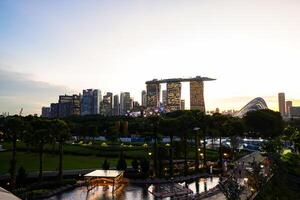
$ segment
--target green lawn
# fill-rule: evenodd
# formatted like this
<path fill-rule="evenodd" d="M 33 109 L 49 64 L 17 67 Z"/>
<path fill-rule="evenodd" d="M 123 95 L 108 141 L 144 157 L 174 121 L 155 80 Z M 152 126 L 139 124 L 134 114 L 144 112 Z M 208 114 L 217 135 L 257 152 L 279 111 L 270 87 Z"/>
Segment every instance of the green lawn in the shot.
<path fill-rule="evenodd" d="M 105 158 L 104 157 L 90 156 L 67 155 L 64 155 L 64 160 L 63 165 L 64 169 L 80 169 L 97 168 L 101 168 L 103 162 Z M 27 172 L 30 171 L 38 171 L 39 167 L 39 159 L 37 153 L 25 152 L 17 152 L 17 170 L 21 166 L 23 166 Z M 58 155 L 44 154 L 44 170 L 57 170 L 58 166 Z M 0 152 L 0 174 L 7 173 L 9 168 L 9 165 L 11 157 L 11 152 Z M 116 166 L 117 158 L 108 158 L 111 167 Z M 131 166 L 131 160 L 127 160 L 127 164 Z"/>

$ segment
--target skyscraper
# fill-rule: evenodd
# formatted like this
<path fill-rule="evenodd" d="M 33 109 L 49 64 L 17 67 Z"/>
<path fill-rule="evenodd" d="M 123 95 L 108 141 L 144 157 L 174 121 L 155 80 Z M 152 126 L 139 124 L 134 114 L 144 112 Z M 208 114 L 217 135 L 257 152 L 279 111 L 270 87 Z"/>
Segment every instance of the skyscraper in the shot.
<path fill-rule="evenodd" d="M 100 103 L 102 99 L 101 92 L 100 90 L 96 89 L 95 90 L 91 89 L 86 89 L 88 90 L 83 90 L 83 92 L 81 104 L 81 115 L 86 115 L 99 114 L 100 112 Z"/>
<path fill-rule="evenodd" d="M 283 117 L 286 115 L 285 102 L 285 93 L 280 93 L 279 92 L 278 97 L 279 111 Z"/>
<path fill-rule="evenodd" d="M 75 95 L 61 95 L 59 96 L 58 115 L 60 118 L 67 117 L 73 115 L 80 115 L 81 104 L 80 101 L 80 97 L 81 96 L 73 94 Z"/>
<path fill-rule="evenodd" d="M 142 93 L 141 99 L 142 105 L 143 107 L 147 107 L 147 94 L 145 90 L 143 90 Z"/>
<path fill-rule="evenodd" d="M 291 114 L 290 110 L 292 106 L 293 106 L 292 101 L 286 101 L 286 114 L 288 118 L 289 116 L 290 118 Z"/>
<path fill-rule="evenodd" d="M 181 92 L 181 82 L 168 82 L 167 85 L 167 106 L 170 111 L 173 111 L 180 110 Z"/>
<path fill-rule="evenodd" d="M 112 116 L 113 100 L 113 94 L 111 92 L 107 92 L 106 95 L 103 96 L 102 107 L 102 114 L 106 116 Z"/>
<path fill-rule="evenodd" d="M 159 107 L 160 99 L 160 84 L 158 83 L 147 83 L 147 107 Z"/>
<path fill-rule="evenodd" d="M 127 112 L 131 110 L 132 106 L 132 101 L 130 97 L 130 93 L 128 92 L 122 92 L 120 98 L 120 113 L 121 115 L 125 115 Z"/>
<path fill-rule="evenodd" d="M 203 81 L 190 81 L 190 109 L 193 110 L 199 110 L 205 113 L 204 93 Z"/>
<path fill-rule="evenodd" d="M 117 93 L 115 96 L 114 94 L 113 100 L 114 104 L 113 102 L 113 115 L 115 116 L 119 116 L 120 114 L 120 107 L 119 100 L 119 96 Z"/>
<path fill-rule="evenodd" d="M 51 108 L 49 107 L 42 107 L 42 112 L 41 117 L 48 118 L 52 117 L 51 116 Z"/>
<path fill-rule="evenodd" d="M 50 108 L 50 117 L 53 118 L 58 118 L 59 116 L 59 104 L 57 103 L 51 103 Z"/>

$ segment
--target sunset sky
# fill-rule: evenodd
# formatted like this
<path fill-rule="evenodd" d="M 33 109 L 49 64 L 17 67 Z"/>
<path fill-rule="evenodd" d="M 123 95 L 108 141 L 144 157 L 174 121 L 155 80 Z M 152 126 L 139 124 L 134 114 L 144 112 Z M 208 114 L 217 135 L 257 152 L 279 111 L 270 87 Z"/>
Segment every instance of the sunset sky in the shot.
<path fill-rule="evenodd" d="M 285 92 L 287 100 L 295 100 L 294 104 L 299 105 L 297 99 L 300 99 L 299 75 L 300 69 L 300 0 L 181 0 L 151 0 L 147 1 L 137 0 L 42 0 L 26 0 L 20 1 L 0 0 L 0 112 L 18 113 L 22 106 L 25 114 L 40 113 L 41 107 L 57 101 L 58 95 L 78 93 L 87 88 L 98 88 L 105 92 L 118 93 L 122 91 L 129 91 L 140 102 L 141 91 L 145 88 L 145 81 L 155 78 L 169 78 L 190 77 L 199 75 L 215 78 L 218 80 L 205 83 L 205 97 L 207 109 L 239 109 L 252 99 L 261 96 L 266 100 L 270 108 L 277 110 L 277 92 Z M 188 84 L 183 84 L 183 99 L 188 100 Z"/>

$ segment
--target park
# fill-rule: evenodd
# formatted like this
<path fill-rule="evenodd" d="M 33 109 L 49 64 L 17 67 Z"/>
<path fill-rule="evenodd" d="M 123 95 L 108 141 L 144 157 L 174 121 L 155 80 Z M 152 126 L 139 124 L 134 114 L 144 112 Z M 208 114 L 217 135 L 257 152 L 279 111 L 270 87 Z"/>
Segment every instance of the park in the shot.
<path fill-rule="evenodd" d="M 216 195 L 229 199 L 270 199 L 286 195 L 292 198 L 298 196 L 297 187 L 300 173 L 299 144 L 299 121 L 284 122 L 279 113 L 269 110 L 260 110 L 247 113 L 243 118 L 234 117 L 217 114 L 206 115 L 199 111 L 177 111 L 160 115 L 145 117 L 72 116 L 64 119 L 49 119 L 32 116 L 10 116 L 0 119 L 0 137 L 1 141 L 0 164 L 0 186 L 22 199 L 58 199 L 63 195 L 67 198 L 74 198 L 78 192 L 84 193 L 87 198 L 105 198 L 130 199 L 133 191 L 137 193 L 141 199 L 165 198 L 169 197 L 181 199 L 204 199 Z M 278 185 L 283 188 L 279 192 L 272 193 L 268 192 Z M 103 176 L 109 171 L 117 176 Z M 289 175 L 284 179 L 279 181 L 281 174 Z M 96 175 L 92 179 L 88 174 Z M 115 187 L 115 182 L 121 186 Z"/>

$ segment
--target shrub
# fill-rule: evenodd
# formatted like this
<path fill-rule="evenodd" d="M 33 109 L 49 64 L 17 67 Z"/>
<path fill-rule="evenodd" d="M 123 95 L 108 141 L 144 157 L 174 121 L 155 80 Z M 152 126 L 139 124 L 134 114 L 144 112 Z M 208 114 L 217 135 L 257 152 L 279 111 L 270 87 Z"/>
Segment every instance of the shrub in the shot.
<path fill-rule="evenodd" d="M 23 187 L 25 184 L 27 176 L 25 169 L 24 169 L 22 165 L 18 170 L 17 177 L 17 183 L 18 187 Z"/>
<path fill-rule="evenodd" d="M 137 159 L 132 160 L 132 161 L 131 165 L 132 163 L 132 167 L 134 170 L 138 170 L 139 166 L 139 163 Z"/>

